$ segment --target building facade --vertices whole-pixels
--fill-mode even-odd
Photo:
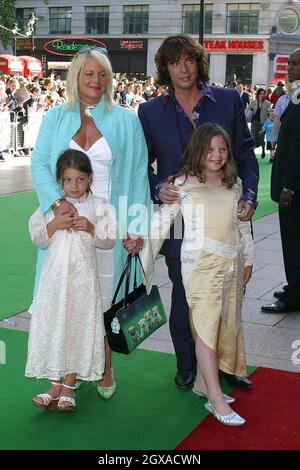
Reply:
[[[81,44],[97,44],[107,48],[115,72],[150,75],[155,73],[154,56],[163,39],[170,34],[187,33],[198,39],[199,32],[200,0],[73,0],[69,2],[65,0],[17,0],[16,4],[18,21],[26,20],[33,11],[37,19],[33,38],[17,40],[17,55],[33,54],[42,60],[45,74],[52,70],[64,76],[69,62]],[[296,0],[281,1],[277,0],[262,0],[261,2],[239,1],[205,0],[204,43],[209,56],[210,70],[210,81],[225,84],[230,80],[234,80],[266,86],[285,77],[287,57],[291,51],[300,46],[300,1]]]

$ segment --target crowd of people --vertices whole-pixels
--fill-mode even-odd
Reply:
[[[193,387],[194,394],[207,397],[206,409],[223,425],[241,426],[247,421],[230,408],[235,399],[222,393],[218,375],[223,375],[232,385],[249,389],[252,385],[246,374],[241,308],[245,287],[251,277],[254,253],[250,222],[257,204],[259,169],[253,147],[265,147],[262,138],[265,132],[272,150],[275,142],[272,106],[275,116],[284,115],[295,105],[288,100],[281,83],[273,91],[257,88],[254,96],[241,84],[230,83],[227,87],[209,86],[208,63],[204,48],[190,36],[180,34],[166,37],[155,55],[158,87],[154,85],[153,77],[148,77],[145,83],[116,82],[106,49],[89,47],[78,51],[69,68],[64,101],[59,102],[59,93],[52,88],[45,95],[57,97],[43,118],[32,156],[32,173],[40,207],[30,220],[30,236],[39,248],[26,370],[26,376],[50,379],[50,389],[32,398],[35,406],[70,411],[76,410],[75,387],[82,381],[96,380],[98,394],[105,399],[110,399],[116,391],[111,352],[103,325],[103,312],[108,309],[128,252],[134,257],[141,250],[147,289],[151,289],[155,259],[158,252],[164,254],[172,287],[170,331],[175,351],[177,368],[175,383],[180,390]],[[290,244],[291,234],[285,223],[287,209],[294,224],[293,241],[299,236],[298,197],[300,176],[280,160],[281,179],[274,190],[282,212],[282,233],[288,282],[278,304],[263,311],[286,311],[299,306],[299,250]],[[290,78],[300,79],[300,54],[298,49],[288,67],[298,69]],[[180,211],[184,222],[184,231],[171,230]],[[151,221],[150,197],[160,206]],[[285,127],[296,147],[295,129],[288,123]],[[285,142],[280,131],[279,155],[282,160]],[[190,208],[205,207],[196,217]],[[291,247],[296,253],[297,266],[292,262]],[[278,169],[277,152],[273,168]],[[81,311],[85,321],[80,320]]]
[[[20,140],[17,155],[30,154],[37,137],[37,129],[40,125],[43,115],[51,108],[67,102],[66,81],[61,79],[59,74],[52,73],[50,77],[44,78],[34,77],[12,77],[4,75],[0,75],[0,111],[12,112],[11,121],[15,118],[19,127]],[[230,81],[226,86],[219,83],[211,83],[214,87],[236,89],[240,96],[245,110],[247,120],[251,128],[251,132],[256,148],[261,148],[261,159],[265,158],[266,154],[265,150],[269,150],[269,161],[273,162],[274,153],[276,145],[280,123],[280,117],[288,103],[291,95],[291,84],[287,81],[286,85],[283,81],[278,81],[277,86],[271,85],[266,89],[253,85],[246,85],[240,82]],[[131,74],[127,79],[126,75],[115,74],[113,78],[114,91],[113,96],[114,102],[124,107],[138,112],[139,105],[167,92],[167,87],[154,82],[154,77],[150,75],[142,79],[136,78]],[[0,124],[0,160],[4,161],[5,153],[8,149],[1,135],[8,121],[3,120]]]

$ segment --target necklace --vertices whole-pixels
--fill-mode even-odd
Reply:
[[[81,103],[85,105],[87,107],[84,110],[85,117],[86,116],[90,118],[92,118],[91,110],[95,108],[96,105],[90,105],[86,103],[81,100],[79,100],[80,102]]]

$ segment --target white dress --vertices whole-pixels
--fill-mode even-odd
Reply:
[[[111,249],[116,242],[117,232],[114,209],[103,199],[90,195],[79,199],[67,198],[76,208],[80,216],[86,216],[95,227],[94,239],[86,232],[69,232],[60,229],[49,239],[46,229],[47,223],[55,217],[51,210],[44,217],[39,208],[30,218],[29,227],[32,242],[42,248],[48,248],[34,304],[29,336],[28,353],[25,375],[29,377],[46,378],[53,380],[58,380],[70,373],[76,373],[79,379],[88,381],[101,379],[105,365],[104,338],[105,332],[99,282],[95,254],[96,246],[103,249]]]

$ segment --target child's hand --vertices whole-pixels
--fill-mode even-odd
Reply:
[[[72,228],[75,231],[84,231],[91,234],[93,237],[94,235],[94,225],[85,217],[81,216],[73,217]]]
[[[243,278],[243,287],[245,287],[249,281],[251,277],[252,273],[252,266],[246,266],[244,267]]]

